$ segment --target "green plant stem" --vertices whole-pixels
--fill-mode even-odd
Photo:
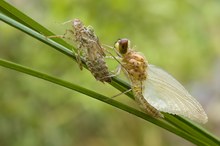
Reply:
[[[188,120],[182,117],[176,115],[172,115],[165,113],[164,114],[166,118],[166,122],[167,121],[173,125],[174,125],[180,129],[181,129],[189,133],[189,135],[192,130],[190,129],[194,129],[194,135],[196,135],[204,139],[205,137],[207,141],[212,141],[216,143],[220,143],[219,139],[214,135],[211,133],[207,131],[202,127],[196,124],[195,124]]]
[[[86,95],[93,98],[101,101],[118,108],[122,110],[137,116],[143,119],[153,123],[165,129],[182,137],[190,141],[195,144],[200,145],[206,145],[206,143],[189,134],[186,132],[182,131],[179,129],[171,125],[162,119],[156,119],[140,111],[130,107],[126,105],[107,97],[90,90],[84,88],[80,86],[74,84],[57,78],[34,70],[24,66],[1,59],[0,60],[0,65],[4,67],[12,69],[23,73],[28,74],[32,76],[46,80],[58,85],[71,89]]]

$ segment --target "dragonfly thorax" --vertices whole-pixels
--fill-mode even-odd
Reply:
[[[137,54],[139,53],[132,50],[131,50],[125,55],[124,56],[122,60],[122,64],[127,72],[129,76],[133,81],[135,80],[142,81],[146,80],[147,76],[146,71],[147,67],[147,63],[144,58],[144,57],[139,54]]]

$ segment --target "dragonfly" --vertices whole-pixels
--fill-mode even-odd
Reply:
[[[99,39],[95,33],[93,28],[90,26],[84,26],[83,22],[79,19],[75,19],[70,21],[64,22],[66,23],[71,22],[72,24],[72,28],[74,29],[67,29],[64,35],[53,36],[49,36],[50,38],[55,37],[57,37],[66,38],[66,34],[69,32],[74,37],[68,38],[74,41],[77,45],[76,53],[76,57],[77,63],[78,63],[81,70],[83,69],[82,63],[82,59],[83,60],[88,68],[88,69],[96,79],[97,80],[103,82],[111,82],[111,76],[107,65],[105,61],[105,50],[101,45]]]
[[[149,64],[145,58],[141,53],[136,51],[130,47],[130,40],[123,38],[125,39],[120,39],[115,43],[114,48],[121,59],[120,63],[120,67],[129,79],[131,83],[131,88],[134,94],[135,100],[139,105],[142,110],[146,113],[156,118],[162,118],[164,117],[162,113],[163,112],[171,114],[183,116],[188,118],[199,123],[207,123],[208,119],[207,115],[202,107],[198,101],[193,97],[190,94],[177,80],[168,73],[160,68],[153,65]]]

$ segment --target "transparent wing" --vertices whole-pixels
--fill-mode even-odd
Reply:
[[[151,65],[148,66],[147,75],[147,79],[145,84],[145,88],[143,91],[144,98],[153,106],[158,110],[172,114],[174,114],[184,116],[194,121],[201,123],[206,123],[208,119],[206,114],[199,102],[186,91],[186,89],[176,80],[170,75],[166,72],[161,69]]]

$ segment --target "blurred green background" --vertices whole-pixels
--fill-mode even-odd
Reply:
[[[146,57],[149,62],[165,69],[181,82],[203,106],[209,117],[209,122],[203,127],[220,137],[220,97],[220,1],[216,0],[186,0],[182,1],[164,0],[138,0],[130,1],[122,0],[118,1],[77,0],[55,0],[51,1],[47,0],[9,0],[10,3],[56,34],[63,34],[68,26],[61,24],[64,22],[75,18],[79,18],[87,25],[92,25],[103,44],[113,45],[118,38],[129,38],[136,50],[141,51]],[[92,99],[83,95],[36,78],[1,67],[0,68],[0,146],[36,146],[40,145],[51,146],[71,146],[75,145],[80,146],[119,146],[123,145],[130,146],[144,146],[148,145],[159,146],[169,145],[170,146],[183,146],[192,144],[183,139],[152,124],[98,101]],[[119,92],[109,85],[97,82],[87,70],[80,71],[77,64],[69,58],[14,28],[0,21],[0,57],[56,76],[82,86],[93,90],[110,97],[119,93]],[[138,107],[132,100],[123,95],[115,99],[134,107]]]

